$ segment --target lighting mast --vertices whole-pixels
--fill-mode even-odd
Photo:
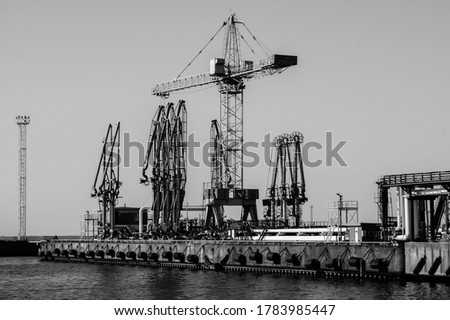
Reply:
[[[18,194],[18,203],[19,223],[19,227],[18,240],[26,240],[26,151],[27,147],[26,138],[26,127],[30,122],[30,116],[16,116],[16,122],[19,127],[19,156],[18,160],[19,162],[18,183],[19,187]]]

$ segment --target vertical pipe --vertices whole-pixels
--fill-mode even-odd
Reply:
[[[143,214],[143,210],[147,210],[147,214],[148,215],[150,211],[150,207],[146,207],[144,206],[139,209],[139,234],[140,236],[143,232],[143,223],[142,218]],[[148,216],[147,216],[147,220],[148,220]]]
[[[404,229],[403,221],[402,217],[404,212],[403,207],[403,190],[400,188],[402,187],[397,187],[396,193],[397,199],[397,225],[396,230],[402,230],[402,234],[404,233],[403,229]]]
[[[426,237],[426,219],[427,201],[425,200],[420,200],[418,201],[419,205],[419,237],[421,241],[425,241]]]
[[[412,236],[411,227],[411,212],[410,203],[408,198],[407,195],[403,195],[403,211],[404,221],[404,225],[405,233],[404,231],[405,240],[407,240]],[[402,193],[404,193],[403,190]]]
[[[389,229],[388,225],[389,207],[389,188],[385,187],[380,187],[381,206],[382,216],[382,220],[383,236],[384,240],[387,240],[388,235],[387,233]]]

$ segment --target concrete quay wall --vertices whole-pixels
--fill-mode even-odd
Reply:
[[[450,276],[450,243],[446,242],[407,242],[405,245],[405,273],[408,275],[423,276],[427,277],[432,276]]]
[[[42,256],[51,255],[57,256],[65,252],[77,252],[78,256],[101,252],[105,253],[111,250],[116,254],[120,252],[126,253],[135,252],[124,257],[111,256],[106,258],[128,260],[139,260],[142,252],[150,261],[157,256],[157,261],[164,262],[170,261],[177,262],[174,258],[175,253],[182,254],[185,258],[195,256],[191,263],[208,265],[220,263],[227,266],[240,266],[278,268],[290,268],[331,270],[336,269],[336,262],[333,266],[333,260],[339,259],[339,270],[357,271],[364,264],[362,271],[373,272],[386,272],[403,274],[405,270],[405,254],[403,245],[372,243],[355,244],[347,243],[320,243],[280,242],[265,242],[226,240],[107,240],[100,241],[88,240],[74,241],[70,240],[51,240],[40,244],[40,252]],[[371,268],[371,263],[375,260],[384,260],[388,264],[387,269],[383,270]],[[95,256],[96,260],[104,257]],[[172,259],[167,259],[168,255]]]

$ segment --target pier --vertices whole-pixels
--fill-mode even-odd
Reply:
[[[387,243],[371,244],[342,244],[279,242],[270,242],[211,240],[188,241],[184,240],[149,240],[85,241],[57,240],[51,240],[40,245],[40,255],[45,261],[129,265],[156,267],[182,268],[237,272],[248,272],[301,275],[316,277],[337,278],[345,277],[369,279],[400,279],[405,273],[405,250],[403,245],[396,245]]]

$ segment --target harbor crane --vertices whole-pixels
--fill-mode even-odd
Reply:
[[[176,231],[179,223],[185,193],[186,175],[186,156],[187,134],[187,112],[184,101],[181,99],[175,107],[173,103],[168,103],[167,106],[160,105],[152,121],[143,167],[142,176],[140,183],[147,185],[151,183],[153,188],[153,203],[151,208],[153,212],[153,224],[157,227],[161,227],[165,232],[167,228]],[[150,165],[152,168],[151,177],[147,177],[147,171]]]
[[[267,191],[267,198],[263,200],[263,204],[266,208],[265,215],[273,221],[282,221],[288,225],[290,215],[295,218],[295,226],[299,227],[302,216],[302,205],[308,200],[305,194],[306,187],[303,167],[302,152],[303,135],[300,132],[296,131],[291,134],[283,134],[275,137],[274,142],[274,152],[272,153],[270,171],[269,170],[270,182]]]
[[[101,223],[103,228],[103,233],[106,237],[109,231],[108,228],[108,223],[110,231],[114,233],[115,223],[114,219],[115,215],[115,207],[119,195],[121,183],[119,178],[120,156],[120,121],[116,126],[115,131],[111,124],[109,124],[103,143],[102,150],[96,173],[92,190],[91,197],[97,197],[102,211],[102,219]]]
[[[220,147],[219,157],[214,162],[216,167],[212,168],[213,176],[204,191],[204,198],[208,200],[206,224],[213,223],[218,225],[222,224],[223,211],[222,206],[226,205],[237,206],[242,206],[243,210],[242,220],[246,220],[249,212],[253,221],[257,220],[256,203],[258,196],[258,189],[244,189],[243,180],[243,93],[246,81],[272,75],[283,72],[289,67],[297,65],[297,56],[276,54],[267,54],[267,58],[256,65],[253,61],[243,60],[241,56],[241,39],[248,43],[240,32],[238,26],[244,27],[249,33],[258,46],[263,47],[262,43],[254,36],[243,22],[239,20],[235,14],[231,14],[203,49],[197,54],[196,58],[221,30],[225,28],[225,34],[222,57],[210,60],[210,73],[204,73],[189,77],[181,78],[180,76],[193,60],[188,65],[174,80],[158,84],[152,89],[152,94],[166,99],[170,93],[208,85],[217,85],[220,93],[220,118],[218,123],[213,123],[212,129],[217,130],[216,140]]]

